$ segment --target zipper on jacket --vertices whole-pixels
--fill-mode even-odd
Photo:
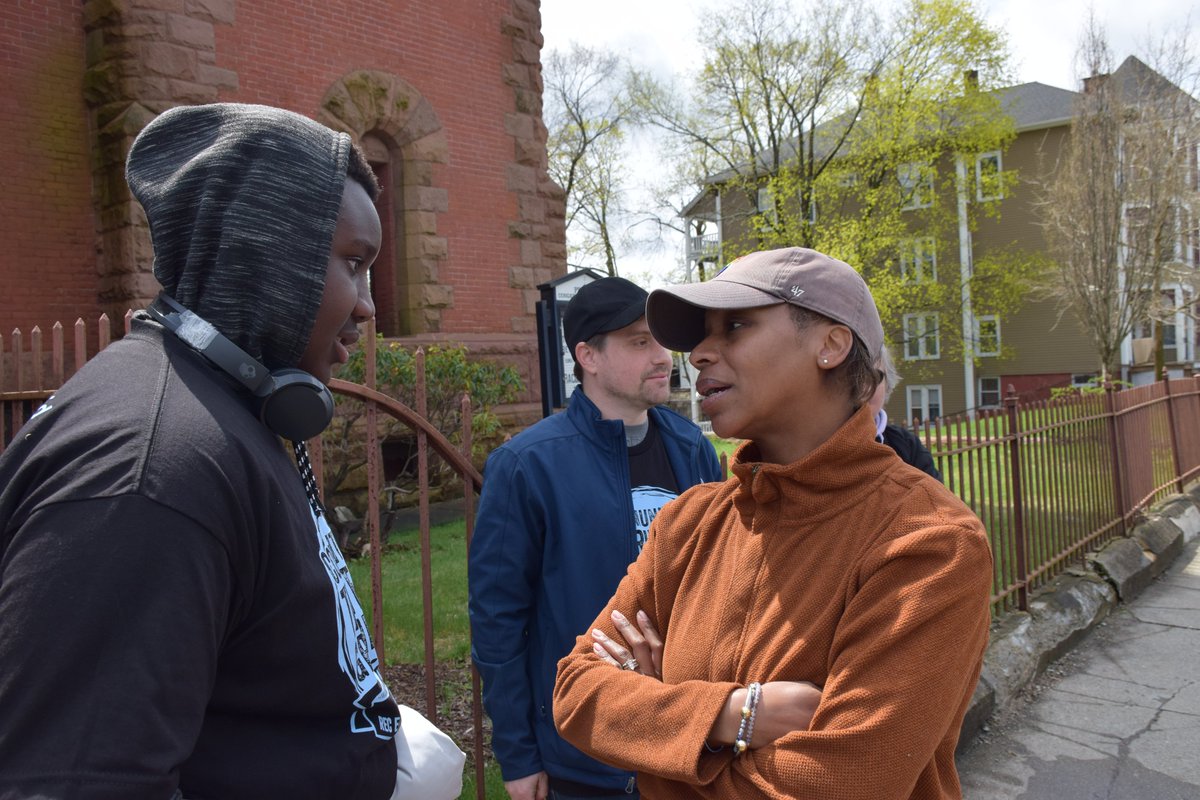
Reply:
[[[633,794],[636,789],[636,776],[630,776],[626,785],[625,790],[625,794]]]

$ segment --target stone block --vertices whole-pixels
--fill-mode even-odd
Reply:
[[[520,242],[520,259],[523,264],[529,266],[536,266],[541,264],[542,260],[542,250],[541,243],[537,241],[527,239]]]
[[[527,139],[531,140],[535,139],[534,125],[532,116],[526,113],[510,113],[505,115],[504,123],[505,131],[510,135],[519,139]]]
[[[1146,553],[1151,562],[1151,573],[1155,576],[1160,575],[1183,550],[1183,534],[1170,519],[1159,514],[1150,514],[1132,530],[1130,535]]]
[[[436,260],[444,258],[448,255],[448,243],[445,237],[429,235],[423,235],[406,237],[406,255],[411,259],[416,258],[421,259]],[[435,278],[421,282],[437,282]]]
[[[1066,575],[1056,578],[1029,602],[1029,612],[1033,620],[1033,638],[1035,645],[1038,672],[1072,648],[1097,624],[1108,616],[1117,601],[1116,591],[1107,582],[1093,575]]]
[[[983,675],[993,692],[995,707],[1003,709],[1036,675],[1038,659],[1034,652],[1035,639],[1032,632],[1033,621],[1031,615],[1025,612],[1011,612],[994,624],[985,656],[983,668]]]
[[[434,163],[446,163],[449,155],[449,149],[447,139],[444,130],[439,129],[411,142],[404,150],[406,168],[409,161],[424,161]],[[431,172],[430,179],[426,183],[431,182]]]
[[[233,24],[236,19],[236,0],[185,0],[184,9],[190,15],[216,23]]]
[[[518,215],[521,220],[530,222],[539,223],[545,222],[546,216],[546,200],[536,195],[523,195],[518,198]]]
[[[532,65],[536,65],[540,63],[540,47],[535,43],[526,39],[513,39],[513,48],[514,60],[519,63]]]
[[[419,186],[405,186],[403,192],[403,202],[406,209],[435,212],[447,212],[449,205],[449,196],[447,190],[439,187]]]
[[[1170,498],[1156,508],[1157,512],[1170,520],[1182,532],[1184,544],[1188,544],[1200,534],[1200,510],[1197,506],[1198,501],[1194,501],[1189,493]]]
[[[540,171],[545,169],[546,159],[546,148],[543,142],[531,139],[523,139],[519,138],[514,140],[514,160],[519,164],[536,168]]]
[[[141,65],[148,72],[166,77],[188,80],[195,80],[197,60],[195,49],[180,45],[163,42],[145,42],[141,47]]]
[[[509,286],[513,288],[524,289],[536,288],[538,284],[536,276],[536,270],[528,266],[513,266],[509,268]]]
[[[200,82],[219,88],[236,90],[239,86],[239,77],[237,72],[209,64],[197,64],[197,77]]]
[[[1108,543],[1104,548],[1089,559],[1090,566],[1111,583],[1116,590],[1121,601],[1127,601],[1138,595],[1152,581],[1151,561],[1138,543],[1129,538],[1121,538]]]
[[[507,85],[511,86],[528,87],[531,81],[530,77],[531,71],[529,66],[509,63],[502,66],[501,71],[503,82]]]
[[[169,41],[198,49],[210,50],[215,49],[215,32],[211,22],[186,16],[182,14],[168,14],[166,20],[166,34]]]
[[[216,102],[219,94],[217,87],[210,84],[176,80],[169,80],[168,84],[171,96],[185,104],[200,104]]]
[[[420,289],[420,304],[423,308],[432,309],[453,307],[453,287],[442,285],[423,285]]]
[[[183,13],[185,5],[183,0],[128,0],[130,8],[142,9],[154,12]]]
[[[90,0],[82,5],[82,22],[84,29],[89,31],[99,26],[119,23],[124,13],[129,6],[128,0]]]
[[[514,16],[507,14],[502,14],[500,20],[502,33],[509,36],[519,36],[523,38],[529,38],[530,28],[528,21],[522,20]]]
[[[537,174],[533,168],[509,163],[506,167],[507,182],[506,187],[509,191],[518,192],[536,193],[537,183]]]
[[[405,210],[403,216],[406,235],[411,236],[421,234],[437,234],[437,215],[433,212],[414,210]]]

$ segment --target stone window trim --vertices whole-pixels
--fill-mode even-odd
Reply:
[[[400,241],[394,242],[395,280],[405,285],[406,307],[398,310],[406,322],[404,334],[439,332],[442,309],[453,306],[453,288],[437,283],[438,263],[448,256],[448,241],[438,234],[438,216],[448,211],[448,193],[434,184],[434,165],[448,161],[447,133],[431,104],[418,90],[402,78],[383,71],[361,70],[346,74],[332,84],[319,104],[316,120],[334,129],[346,132],[360,145],[366,138],[386,143],[392,163],[398,167],[398,186],[383,187],[396,195],[391,199],[407,221],[401,228]]]

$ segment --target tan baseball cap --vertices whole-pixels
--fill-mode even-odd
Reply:
[[[751,253],[735,260],[708,282],[678,285],[651,292],[646,307],[647,321],[653,336],[668,349],[683,352],[691,351],[703,338],[705,310],[750,308],[789,303],[825,316],[850,328],[865,344],[874,363],[883,345],[884,336],[878,310],[863,278],[849,265],[814,250],[803,248],[785,248]]]

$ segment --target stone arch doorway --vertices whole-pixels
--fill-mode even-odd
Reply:
[[[447,147],[445,132],[430,103],[409,83],[386,72],[361,70],[347,74],[333,84],[320,103],[317,119],[330,127],[347,132],[362,145],[384,189],[378,206],[384,233],[383,248],[372,269],[372,291],[376,305],[378,330],[388,337],[440,332],[442,309],[452,306],[453,288],[438,284],[438,265],[447,256],[447,240],[437,233],[438,216],[448,208],[447,191],[434,185],[433,165],[446,161]]]

